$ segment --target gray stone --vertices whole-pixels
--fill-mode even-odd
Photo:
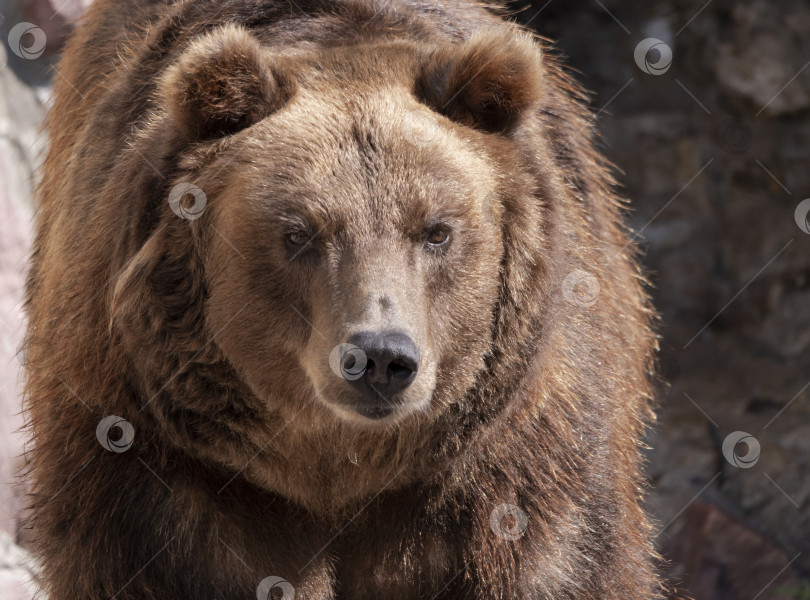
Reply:
[[[730,92],[747,98],[768,115],[786,114],[810,107],[810,71],[805,69],[808,56],[808,38],[810,34],[810,7],[805,3],[794,3],[791,12],[784,12],[777,2],[738,2],[732,12],[732,25],[729,29],[733,34],[729,41],[719,43],[714,61],[714,69],[719,83]]]
[[[20,362],[14,358],[23,333],[24,325],[21,303],[26,269],[26,254],[30,245],[32,209],[31,195],[32,175],[39,149],[37,133],[43,114],[43,108],[33,91],[21,83],[11,69],[2,69],[0,73],[0,529],[16,536],[17,514],[24,504],[24,490],[14,482],[22,462],[23,435],[17,431],[23,424],[21,413],[21,401]],[[0,45],[0,63],[4,57],[5,49]]]
[[[14,544],[10,536],[0,529],[0,597],[4,600],[31,600],[38,589],[36,583],[36,570],[28,554]],[[41,593],[38,597],[46,600]]]

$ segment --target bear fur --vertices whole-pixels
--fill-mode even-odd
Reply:
[[[503,17],[503,8],[476,2],[397,0],[150,0],[130,3],[96,0],[66,48],[46,125],[50,143],[39,186],[37,228],[27,288],[26,398],[30,432],[30,524],[44,592],[53,600],[137,600],[289,598],[310,599],[645,599],[659,596],[651,529],[641,506],[640,439],[651,417],[652,311],[608,165],[596,150],[584,95],[540,41]],[[418,375],[381,420],[355,411],[353,387],[330,370],[329,355],[353,330],[382,323],[407,331],[421,350]]]

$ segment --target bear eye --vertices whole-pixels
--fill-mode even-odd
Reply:
[[[440,247],[446,245],[450,239],[450,229],[443,225],[438,225],[428,229],[426,232],[425,240],[429,247]]]
[[[287,232],[284,237],[287,244],[293,248],[300,248],[308,244],[312,238],[308,231],[296,229]]]

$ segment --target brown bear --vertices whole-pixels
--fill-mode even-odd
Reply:
[[[122,2],[97,0],[70,41],[56,78],[55,99],[46,124],[50,145],[41,178],[37,230],[27,291],[27,404],[30,423],[31,529],[49,600],[445,599],[648,599],[659,594],[649,523],[641,508],[640,437],[651,415],[652,312],[608,166],[592,145],[592,120],[582,94],[556,60],[528,31],[504,19],[502,8],[475,2],[396,0],[219,0]]]

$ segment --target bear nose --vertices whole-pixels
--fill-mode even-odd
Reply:
[[[392,395],[405,389],[414,381],[419,367],[420,352],[414,342],[407,334],[397,331],[382,332],[362,331],[351,336],[347,342],[359,348],[364,352],[367,362],[362,376],[350,382],[368,398],[379,401],[381,394],[385,400]]]

